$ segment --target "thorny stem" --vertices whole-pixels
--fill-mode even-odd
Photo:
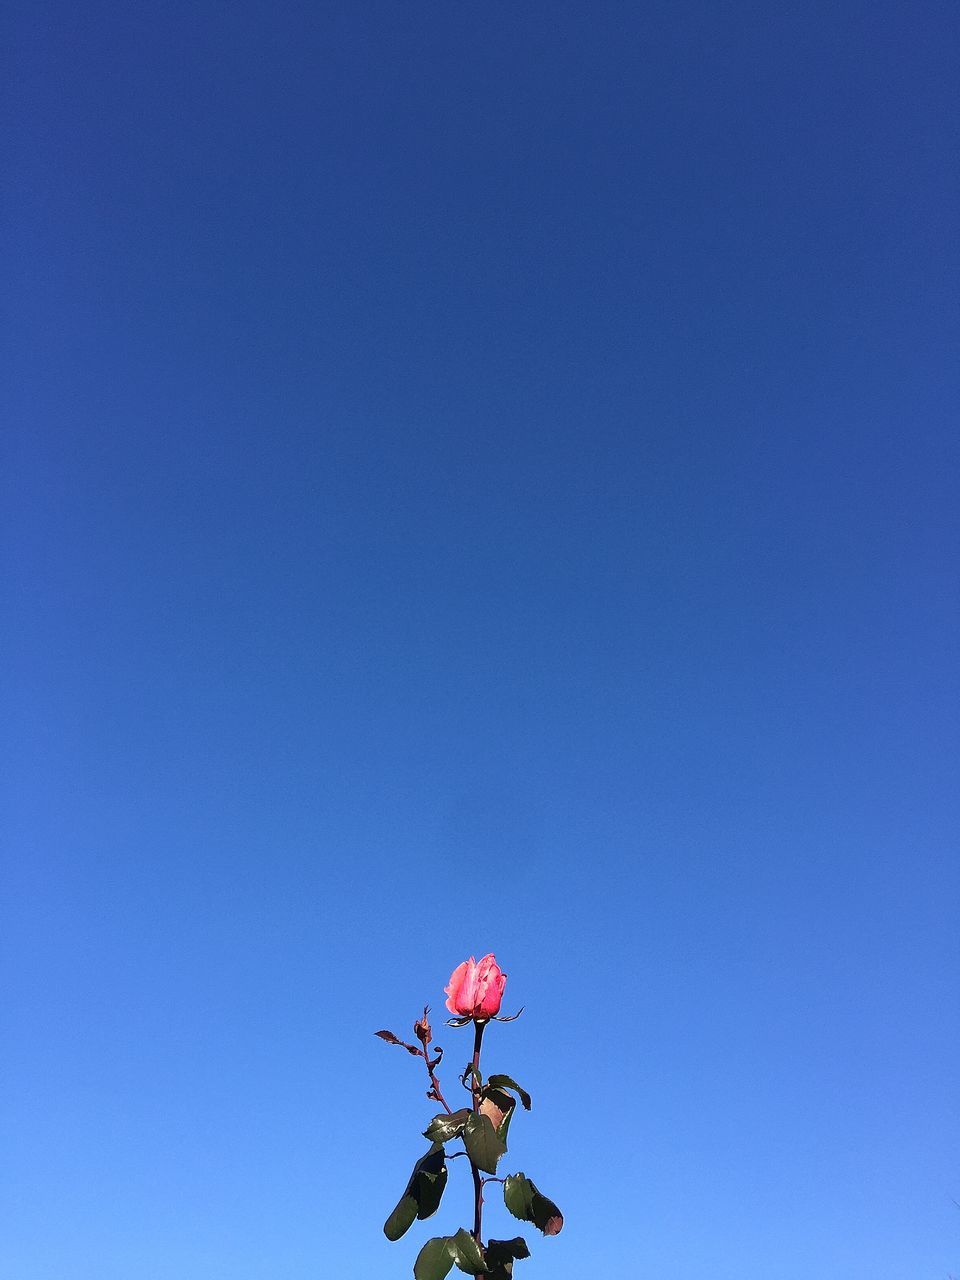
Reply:
[[[439,1083],[427,1060],[427,1068],[430,1078],[432,1086],[431,1096],[440,1103],[448,1114],[453,1114],[452,1109],[447,1102],[440,1089]]]
[[[477,1020],[475,1024],[475,1038],[471,1080],[472,1108],[475,1113],[479,1113],[481,1100],[480,1075],[479,1069],[482,1039],[486,1021]],[[483,1189],[485,1182],[500,1182],[504,1180],[496,1177],[481,1178],[480,1172],[471,1159],[471,1168],[474,1185],[474,1197],[475,1211],[473,1237],[482,1250],[481,1237],[482,1223]],[[447,1114],[453,1114],[452,1110],[443,1095],[429,1056],[429,1036],[421,1040],[423,1047],[422,1054],[431,1083],[431,1090],[428,1096],[435,1098],[444,1108]],[[458,1152],[446,1158],[451,1159],[467,1152]],[[482,1276],[477,1276],[474,1280],[482,1280]],[[425,1022],[427,1013],[425,1008],[424,1017]]]
[[[429,1010],[424,1007],[423,1024],[426,1028],[426,1034],[422,1037],[418,1035],[422,1045],[422,1055],[431,1083],[431,1088],[427,1096],[432,1097],[441,1104],[448,1114],[452,1114],[452,1109],[446,1101],[441,1091],[439,1083],[435,1073],[435,1065],[431,1066],[429,1053],[430,1035],[426,1020]],[[418,1027],[422,1024],[418,1023]]]
[[[479,1068],[482,1037],[486,1025],[486,1021],[475,1021],[475,1039],[473,1061],[472,1093],[473,1099],[473,1112],[479,1113],[480,1105]],[[473,1176],[475,1197],[475,1215],[473,1237],[481,1248],[482,1207],[483,1203],[483,1183],[478,1169],[471,1160],[471,1167]]]

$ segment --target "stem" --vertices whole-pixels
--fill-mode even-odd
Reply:
[[[420,1051],[413,1050],[412,1046],[404,1045],[407,1049],[418,1054],[423,1058],[431,1084],[431,1089],[427,1094],[427,1098],[432,1097],[442,1105],[448,1114],[452,1114],[452,1110],[443,1096],[434,1069],[442,1055],[442,1050],[438,1050],[434,1065],[431,1067],[430,1054],[430,1048],[432,1033],[428,1020],[429,1006],[424,1006],[422,1018],[417,1020],[414,1025],[414,1033],[422,1046]]]
[[[429,1050],[425,1044],[424,1049],[424,1060],[430,1079],[432,1087],[432,1095],[443,1107],[448,1114],[453,1114],[452,1109],[447,1102],[442,1093],[436,1076],[429,1063]]]
[[[486,1021],[476,1021],[475,1026],[475,1039],[473,1061],[474,1074],[472,1082],[473,1111],[479,1114],[480,1102],[480,1092],[478,1084],[482,1036],[486,1025]],[[482,1210],[483,1200],[483,1185],[479,1169],[471,1162],[474,1185],[475,1214],[473,1235],[478,1245],[481,1245]]]

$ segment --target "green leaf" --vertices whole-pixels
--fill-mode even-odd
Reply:
[[[384,1224],[383,1231],[389,1241],[398,1241],[410,1227],[417,1216],[418,1205],[414,1195],[405,1192],[401,1199]]]
[[[486,1272],[488,1269],[480,1247],[472,1235],[462,1227],[452,1239],[452,1243],[456,1265],[461,1270],[472,1276]]]
[[[529,1251],[523,1238],[517,1237],[509,1241],[490,1240],[485,1251],[485,1257],[489,1268],[490,1280],[512,1280],[514,1260],[529,1257]]]
[[[523,1173],[508,1175],[504,1182],[504,1201],[508,1210],[519,1219],[532,1222],[544,1235],[552,1236],[558,1234],[563,1226],[563,1217],[558,1207],[540,1192],[535,1183],[525,1177]]]
[[[418,1206],[417,1215],[418,1220],[425,1220],[434,1214],[438,1209],[447,1181],[447,1168],[445,1163],[439,1173],[435,1174],[423,1172],[419,1174],[414,1191]]]
[[[522,1173],[506,1175],[503,1185],[503,1191],[505,1206],[514,1217],[526,1221],[532,1221],[531,1215],[532,1193],[528,1181]]]
[[[490,1239],[486,1251],[488,1261],[498,1262],[509,1259],[524,1259],[531,1255],[523,1237],[519,1236],[507,1241],[496,1240]]]
[[[516,1107],[516,1100],[508,1093],[503,1090],[487,1085],[482,1091],[481,1100],[479,1109],[481,1114],[488,1115],[494,1127],[496,1133],[505,1146],[511,1119]]]
[[[489,1116],[471,1113],[463,1132],[463,1139],[469,1156],[475,1167],[492,1175],[496,1172],[497,1161],[506,1151],[505,1144],[497,1135]]]
[[[523,1089],[509,1076],[500,1074],[489,1076],[488,1085],[503,1088],[507,1088],[513,1090],[519,1097],[524,1110],[531,1110],[531,1096]]]
[[[434,1237],[426,1243],[421,1250],[414,1265],[415,1280],[443,1280],[454,1265],[454,1255],[452,1237]]]
[[[532,1206],[534,1224],[545,1236],[553,1236],[559,1234],[564,1224],[563,1216],[558,1207],[553,1201],[543,1195],[534,1187],[534,1194]]]
[[[434,1117],[424,1132],[424,1136],[434,1143],[442,1143],[459,1137],[471,1113],[470,1108],[465,1108],[451,1114],[441,1113]]]
[[[417,1162],[401,1199],[382,1227],[386,1236],[391,1242],[400,1239],[416,1218],[425,1219],[432,1215],[438,1208],[447,1180],[447,1171],[443,1147],[435,1142],[430,1151]]]

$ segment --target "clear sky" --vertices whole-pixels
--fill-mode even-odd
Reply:
[[[462,958],[494,950],[509,975],[506,1006],[528,1012],[489,1033],[487,1061],[532,1090],[508,1156],[565,1209],[567,1228],[517,1266],[517,1280],[628,1276],[649,1280],[941,1280],[960,1271],[958,1059],[958,326],[958,13],[946,0],[466,4],[458,0],[120,3],[13,0],[5,16],[2,513],[3,575],[0,1089],[0,1275],[5,1280],[300,1280],[408,1276],[421,1241],[468,1221],[469,1177],[455,1162],[441,1214],[394,1245],[381,1236],[433,1111],[414,1061],[372,1037],[381,1026],[404,1033]],[[445,1030],[439,1040],[461,1066],[469,1033]],[[501,1207],[489,1212],[493,1235],[515,1232]]]

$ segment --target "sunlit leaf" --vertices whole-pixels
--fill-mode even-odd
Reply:
[[[496,1173],[497,1162],[506,1150],[505,1144],[497,1135],[489,1116],[475,1113],[471,1113],[463,1132],[463,1137],[466,1148],[472,1162],[477,1168],[492,1175]]]

